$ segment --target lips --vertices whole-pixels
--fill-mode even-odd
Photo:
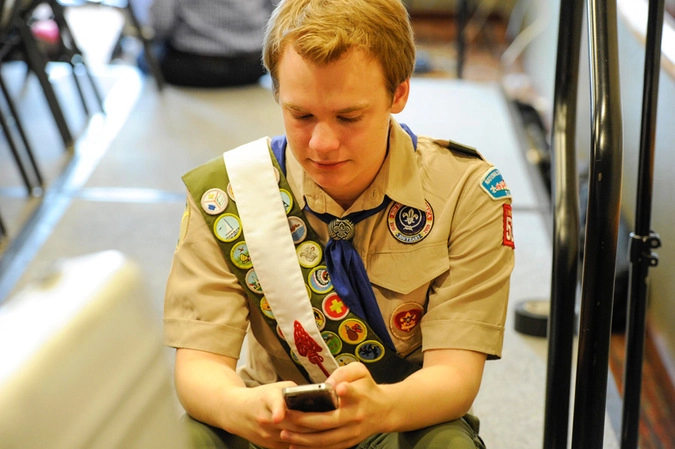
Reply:
[[[311,162],[314,166],[318,168],[327,170],[334,169],[344,166],[347,163],[344,161],[337,161],[333,162],[327,161],[314,161],[312,160]]]

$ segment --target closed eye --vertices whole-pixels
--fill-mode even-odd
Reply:
[[[299,115],[293,114],[293,118],[296,120],[307,120],[313,117],[311,116],[313,115],[309,114]]]
[[[352,123],[357,122],[361,120],[361,116],[353,117],[343,117],[341,116],[337,118],[339,120],[346,123]]]

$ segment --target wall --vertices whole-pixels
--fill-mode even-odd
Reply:
[[[658,333],[671,375],[675,374],[675,312],[675,255],[675,206],[672,199],[675,188],[675,178],[672,173],[675,162],[675,83],[675,74],[662,69],[660,77],[656,137],[654,179],[653,183],[652,228],[660,235],[663,245],[657,252],[660,262],[657,268],[650,268],[649,316],[654,328]],[[644,57],[644,46],[641,39],[628,25],[620,13],[618,22],[620,76],[624,133],[624,173],[622,210],[633,224],[637,181]],[[546,121],[550,125],[554,88],[558,22],[560,5],[559,0],[540,0],[531,3],[526,25],[544,16],[549,23],[533,42],[523,52],[523,64],[532,81],[534,88],[541,97],[538,102]],[[587,28],[584,24],[580,65],[577,130],[578,162],[588,164],[590,143],[590,88],[587,43]]]

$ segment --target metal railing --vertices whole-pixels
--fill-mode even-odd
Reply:
[[[573,416],[572,449],[599,449],[603,447],[607,384],[618,232],[620,218],[623,157],[621,101],[619,78],[616,0],[587,0],[591,94],[591,149],[581,294],[578,353]],[[561,1],[552,133],[554,226],[553,257],[544,433],[544,449],[566,449],[568,440],[569,408],[580,229],[577,173],[575,156],[576,116],[579,59],[584,0]],[[645,330],[647,271],[659,261],[652,250],[660,246],[660,239],[650,228],[654,144],[663,19],[663,0],[650,0],[646,49],[635,231],[631,236],[630,258],[631,270],[627,326],[627,340],[621,442],[621,449],[637,448],[640,402],[641,376]]]

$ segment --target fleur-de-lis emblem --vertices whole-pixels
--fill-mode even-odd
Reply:
[[[419,221],[420,217],[417,210],[413,208],[407,208],[409,209],[401,214],[404,224],[404,229],[410,229]]]

